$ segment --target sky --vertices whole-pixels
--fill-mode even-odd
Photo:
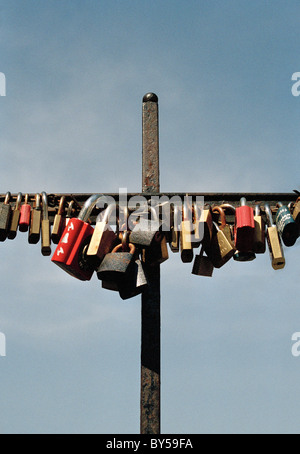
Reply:
[[[160,187],[162,192],[267,192],[291,192],[299,187],[299,120],[300,98],[293,95],[293,74],[300,71],[299,2],[291,0],[258,1],[150,0],[56,0],[2,1],[0,5],[0,71],[6,78],[6,95],[0,98],[0,125],[1,167],[0,192],[117,193],[122,187],[131,192],[142,192],[142,97],[147,92],[156,92],[159,102]],[[169,252],[169,259],[161,265],[161,432],[166,434],[239,433],[298,433],[300,412],[300,358],[292,354],[292,335],[300,330],[299,271],[299,240],[294,247],[283,247],[287,266],[282,270],[273,271],[268,252],[245,264],[231,261],[208,278],[191,275],[192,264],[181,263],[179,254]],[[141,305],[139,296],[123,302],[116,293],[103,289],[95,274],[89,282],[81,282],[70,276],[41,254],[39,245],[28,245],[26,234],[19,232],[15,240],[1,243],[1,271],[0,332],[6,336],[6,356],[0,356],[0,434],[74,433],[139,434],[140,390]]]

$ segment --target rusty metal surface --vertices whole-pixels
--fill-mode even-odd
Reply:
[[[151,193],[160,191],[159,184],[159,144],[158,113],[158,100],[156,95],[152,93],[148,93],[143,97],[142,118],[142,189],[143,193]]]
[[[160,360],[161,362],[160,352],[160,265],[146,267],[146,271],[148,282],[148,287],[142,295],[141,302],[141,384],[140,409],[140,434],[160,434]],[[143,193],[159,193],[159,157],[158,134],[158,100],[156,95],[152,93],[147,93],[143,99],[143,113],[142,117],[143,135],[142,180]]]

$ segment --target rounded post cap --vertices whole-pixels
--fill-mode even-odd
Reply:
[[[143,102],[149,102],[149,101],[153,102],[158,103],[158,98],[156,94],[155,93],[149,92],[150,93],[146,93],[143,97]]]

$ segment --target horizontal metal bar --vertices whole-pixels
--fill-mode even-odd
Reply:
[[[199,197],[204,197],[204,203],[215,206],[225,203],[228,203],[236,207],[240,205],[240,198],[245,197],[248,205],[253,206],[259,203],[264,213],[263,206],[266,202],[269,204],[273,214],[277,212],[276,202],[281,202],[286,205],[297,200],[298,196],[297,192],[283,193],[231,193],[181,192],[161,192],[157,193],[103,193],[104,196],[112,198],[117,203],[119,203],[119,197],[123,203],[126,197],[127,202],[134,197],[149,201],[150,198],[154,198],[159,201],[164,199],[172,201],[179,198],[183,201],[187,195],[195,201]],[[74,199],[74,204],[72,216],[76,217],[84,203],[93,193],[48,193],[49,219],[52,224],[59,205],[60,198],[64,196],[66,201],[65,212],[66,213],[69,202]],[[28,202],[33,208],[35,201],[35,193],[28,193]],[[93,225],[99,212],[96,207],[90,216],[90,221]],[[18,193],[11,193],[10,203],[14,207]],[[0,194],[0,203],[4,202],[6,194]],[[230,221],[230,215],[228,220]]]

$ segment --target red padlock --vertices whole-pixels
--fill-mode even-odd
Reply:
[[[31,206],[32,205],[28,204],[28,194],[25,195],[25,200],[24,204],[21,205],[20,211],[19,226],[19,230],[22,232],[27,232],[30,224],[31,210]]]
[[[100,194],[94,194],[86,201],[77,218],[70,218],[65,228],[51,260],[53,262],[59,266],[72,276],[80,280],[90,280],[93,274],[94,270],[86,261],[84,258],[84,254],[91,239],[94,229],[87,221],[96,203],[104,196]]]
[[[241,206],[236,208],[235,225],[234,232],[235,248],[239,251],[244,252],[248,252],[253,250],[254,233],[255,229],[254,216],[253,209],[249,206],[246,205],[246,199],[243,197],[240,202],[241,202]]]

